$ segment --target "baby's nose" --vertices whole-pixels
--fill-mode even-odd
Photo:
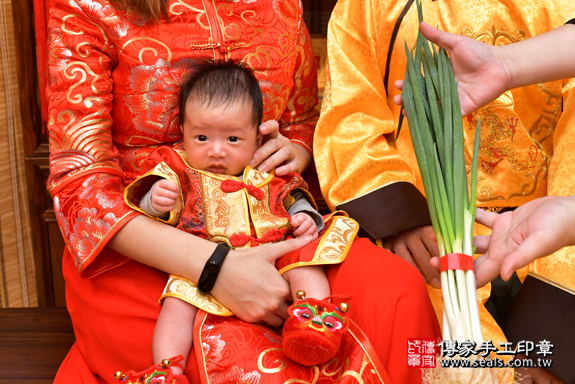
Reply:
[[[226,157],[226,153],[224,145],[218,144],[219,143],[215,143],[211,146],[209,154],[212,157],[224,158]]]

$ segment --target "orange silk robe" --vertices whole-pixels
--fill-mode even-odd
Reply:
[[[391,55],[388,84],[384,84],[390,41],[395,24],[407,1],[384,0],[380,1],[340,0],[333,11],[328,30],[328,64],[326,70],[326,85],[321,115],[314,139],[314,155],[322,191],[330,208],[352,201],[370,207],[377,204],[385,216],[386,205],[408,207],[415,203],[410,194],[393,195],[393,205],[378,199],[378,192],[404,182],[414,185],[423,193],[423,186],[408,127],[404,125],[396,142],[396,136],[400,109],[391,99],[400,92],[393,85],[394,81],[403,78],[406,65],[404,41],[410,46],[414,44],[418,30],[417,10],[414,4],[402,20]],[[507,92],[490,104],[464,119],[465,151],[469,170],[477,120],[481,116],[482,125],[477,192],[477,204],[482,207],[514,207],[548,194],[568,195],[575,194],[575,156],[572,149],[575,142],[575,80],[569,79],[515,89]],[[570,0],[547,2],[528,0],[499,1],[422,0],[424,16],[426,23],[448,32],[461,34],[492,45],[510,44],[539,34],[562,25],[575,14],[575,4]],[[566,248],[550,258],[537,260],[535,271],[575,288],[575,249]],[[502,334],[483,306],[480,309],[485,339],[503,340]],[[409,225],[393,228],[395,221],[385,225],[389,228],[380,238],[428,223],[415,216],[404,219]],[[429,288],[437,312],[441,316],[440,291]],[[478,291],[481,302],[487,301],[489,288]],[[349,211],[362,227],[367,225]]]

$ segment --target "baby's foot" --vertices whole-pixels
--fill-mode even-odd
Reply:
[[[162,382],[177,384],[189,384],[189,382],[183,374],[183,367],[178,363],[185,358],[180,355],[173,358],[163,360],[159,365],[155,365],[141,372],[136,373],[132,370],[125,373],[118,371],[114,375],[120,384],[130,384],[143,383],[147,382],[148,378],[155,377]]]

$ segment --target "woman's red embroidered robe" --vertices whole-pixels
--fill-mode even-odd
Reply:
[[[254,71],[262,89],[264,98],[264,120],[274,119],[280,122],[280,132],[311,152],[313,131],[317,118],[317,91],[315,62],[309,36],[301,18],[301,9],[298,1],[217,2],[196,0],[171,1],[169,7],[171,22],[162,24],[146,23],[135,15],[112,5],[107,0],[52,0],[49,18],[50,41],[48,94],[49,98],[50,166],[49,188],[53,197],[56,214],[67,246],[81,274],[91,276],[126,262],[127,258],[116,255],[104,258],[96,257],[110,239],[123,225],[137,214],[123,202],[123,187],[141,174],[142,162],[151,151],[150,146],[180,141],[182,137],[178,117],[178,92],[182,77],[190,70],[197,59],[216,59],[231,58],[245,61]]]

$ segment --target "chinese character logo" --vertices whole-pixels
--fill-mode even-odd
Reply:
[[[424,339],[410,338],[407,342],[407,366],[410,368],[435,368],[436,364],[436,343],[434,339]]]

